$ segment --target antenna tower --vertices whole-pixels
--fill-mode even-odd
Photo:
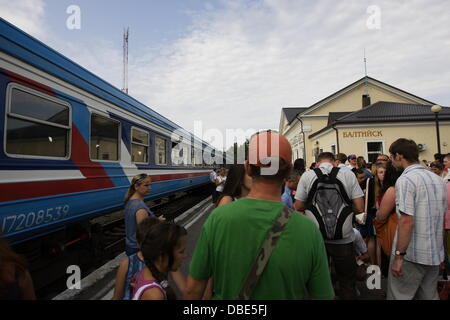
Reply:
[[[367,66],[366,51],[364,47],[364,64],[365,72],[365,76],[367,79]],[[366,78],[365,81],[365,95],[369,96],[368,95],[368,89],[367,80]]]
[[[122,91],[127,94],[128,94],[128,47],[129,33],[129,29],[128,27],[124,29],[123,40],[123,84]]]
[[[366,56],[365,47],[364,49],[364,59],[365,73],[366,78],[367,76],[367,63]]]

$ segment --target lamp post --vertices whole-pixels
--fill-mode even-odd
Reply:
[[[435,106],[432,106],[431,110],[435,115],[436,129],[438,148],[438,153],[441,154],[440,138],[439,129],[439,124],[438,115],[439,113],[442,109],[442,107],[438,105],[433,105]]]

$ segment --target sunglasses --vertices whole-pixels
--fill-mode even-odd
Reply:
[[[140,180],[146,179],[148,176],[147,174],[143,173],[138,175],[137,175],[133,177],[133,180],[137,181],[136,182]]]

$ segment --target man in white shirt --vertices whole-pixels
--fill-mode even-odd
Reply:
[[[346,154],[342,153],[338,153],[336,156],[336,161],[335,159],[334,165],[339,168],[342,168],[349,169],[348,166],[345,165],[346,160],[347,162],[347,158]]]
[[[341,299],[356,299],[356,293],[355,289],[356,269],[354,249],[353,243],[355,236],[353,231],[349,236],[342,239],[334,240],[324,239],[328,256],[332,257],[335,267],[338,280],[340,284],[340,291],[339,295]],[[353,212],[360,213],[364,211],[364,206],[363,193],[353,172],[347,169],[339,169],[336,178],[342,185],[345,191],[347,198],[351,201]],[[298,211],[304,211],[306,207],[309,194],[313,187],[314,182],[319,178],[314,170],[310,170],[302,175],[296,192],[294,208]],[[318,162],[319,168],[324,175],[329,175],[334,167],[335,158],[332,153],[326,152],[318,155]],[[353,218],[353,214],[347,218],[351,222]]]
[[[446,192],[446,186],[440,177],[423,167],[419,162],[419,151],[417,145],[413,140],[403,139],[398,139],[391,145],[389,150],[394,167],[406,169],[397,181],[395,186],[396,196],[396,211],[399,218],[398,227],[394,240],[388,282],[387,300],[394,300],[438,300],[437,283],[439,275],[439,266],[444,260],[444,246],[443,242],[444,216],[447,209]]]

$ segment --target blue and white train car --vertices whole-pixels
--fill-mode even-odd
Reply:
[[[211,167],[202,162],[186,165],[173,165],[172,160],[172,149],[175,144],[171,138],[173,132],[181,129],[178,125],[142,104],[47,46],[0,18],[0,130],[3,141],[0,151],[0,235],[14,244],[62,229],[75,222],[90,219],[103,213],[122,208],[124,196],[133,176],[145,172],[153,178],[152,191],[147,200],[153,200],[208,183]],[[196,142],[202,149],[209,146],[196,138]],[[191,136],[184,130],[186,140]]]

